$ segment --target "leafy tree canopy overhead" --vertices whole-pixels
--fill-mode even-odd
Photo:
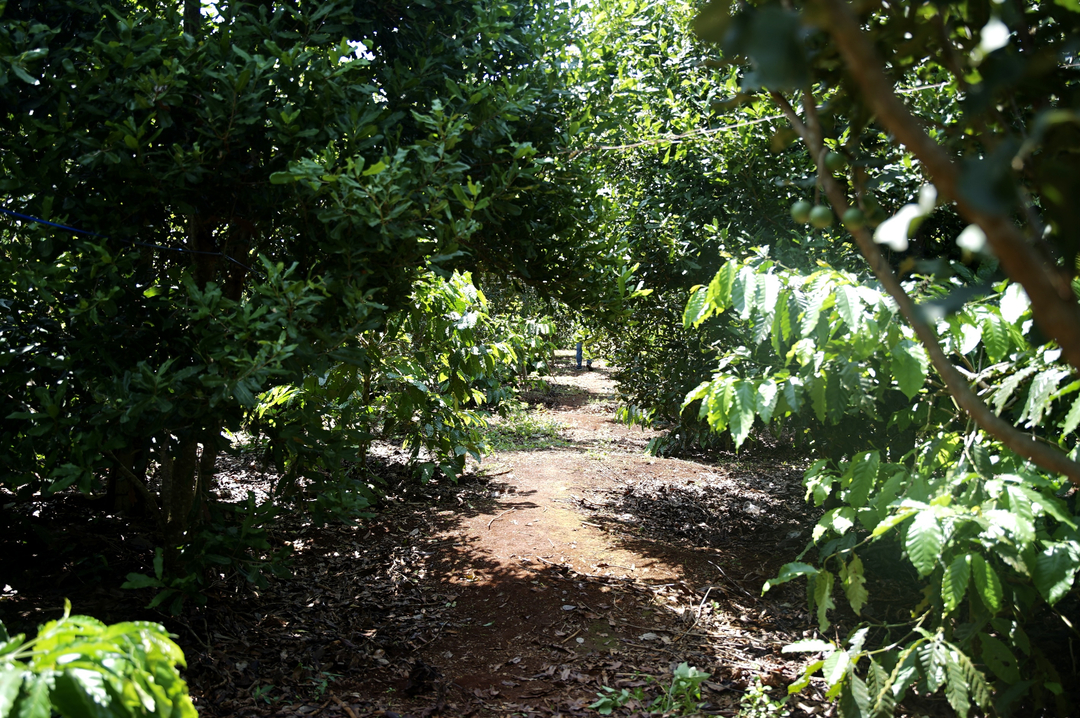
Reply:
[[[211,472],[223,428],[238,429],[264,390],[298,384],[344,363],[363,369],[375,361],[363,336],[384,331],[391,313],[410,306],[415,281],[424,271],[451,277],[454,270],[513,273],[545,291],[604,309],[615,305],[627,278],[613,240],[593,232],[592,179],[550,161],[567,143],[576,100],[561,83],[559,49],[572,29],[566,4],[439,2],[198,2],[11,1],[0,9],[0,161],[4,209],[74,227],[74,232],[4,216],[0,248],[3,354],[0,472],[7,487],[25,494],[76,485],[87,492],[106,474],[153,504],[145,473],[156,463],[161,489],[159,519],[169,546],[179,546]]]

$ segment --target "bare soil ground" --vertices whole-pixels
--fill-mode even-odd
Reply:
[[[273,581],[264,591],[224,583],[203,608],[188,607],[179,618],[152,616],[176,632],[190,664],[187,676],[202,716],[586,716],[602,687],[641,689],[646,701],[629,700],[615,715],[646,715],[647,702],[662,693],[680,662],[708,672],[700,714],[736,716],[743,690],[758,677],[779,697],[801,671],[800,657],[780,653],[785,644],[813,634],[801,585],[785,585],[761,597],[762,583],[805,544],[812,521],[802,500],[801,465],[782,458],[728,456],[716,464],[647,457],[643,450],[651,434],[614,423],[612,385],[603,367],[587,373],[564,365],[543,389],[528,395],[538,413],[563,425],[556,448],[499,451],[456,485],[440,480],[390,493],[375,518],[352,525],[313,526],[297,516],[276,527],[274,539],[294,549],[293,578]],[[0,545],[4,620],[44,621],[70,595],[77,610],[116,620],[145,614],[132,594],[86,579],[76,567],[27,569],[8,549],[32,552],[32,547]],[[222,473],[222,492],[239,494],[266,481],[255,464],[233,458]],[[126,536],[84,539],[120,543],[136,571],[151,549],[130,527]],[[793,716],[831,714],[814,684],[789,704]],[[392,486],[399,467],[389,455],[384,470]]]
[[[705,684],[703,713],[735,716],[743,689],[758,676],[781,692],[802,667],[779,649],[811,631],[800,586],[760,596],[762,583],[805,542],[809,523],[802,497],[801,466],[765,460],[705,464],[647,457],[643,450],[651,434],[614,423],[612,386],[603,367],[588,373],[565,368],[549,380],[549,389],[527,395],[544,418],[563,424],[560,446],[546,450],[501,450],[457,486],[430,484],[421,493],[390,499],[377,518],[361,525],[299,530],[295,577],[241,603],[224,598],[194,631],[210,637],[203,646],[188,645],[192,684],[202,715],[401,715],[597,715],[588,708],[602,688],[641,688],[649,700],[670,684],[673,669],[683,661],[712,675]],[[822,715],[828,711],[811,693],[792,704],[793,715]],[[632,700],[615,714],[640,715],[647,706]]]

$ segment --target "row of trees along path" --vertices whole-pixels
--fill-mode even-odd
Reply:
[[[589,707],[603,687],[641,689],[649,701],[660,695],[682,662],[711,674],[701,692],[707,713],[736,715],[744,688],[761,679],[778,698],[802,670],[797,657],[780,653],[784,645],[812,633],[801,587],[784,586],[761,597],[761,584],[807,540],[808,523],[797,462],[775,449],[729,456],[719,464],[649,457],[644,450],[651,434],[615,423],[613,387],[604,366],[588,373],[566,365],[557,370],[545,389],[528,394],[536,427],[516,432],[520,447],[500,449],[456,486],[437,481],[390,496],[377,517],[355,526],[280,527],[296,551],[295,580],[278,581],[240,605],[233,596],[217,596],[185,637],[193,693],[202,716],[249,715],[597,715]],[[792,704],[793,715],[820,715],[826,711],[811,689]],[[224,481],[258,482],[257,473],[241,466],[223,471]],[[615,714],[638,715],[647,707],[632,699]],[[382,468],[390,478],[398,468],[391,449]],[[542,430],[558,423],[557,439]]]

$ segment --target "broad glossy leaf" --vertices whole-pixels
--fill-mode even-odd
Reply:
[[[921,576],[925,576],[932,572],[938,563],[944,541],[944,533],[940,520],[931,509],[926,509],[917,513],[914,520],[908,528],[905,540],[905,544],[910,560]]]
[[[802,88],[809,81],[808,65],[802,39],[803,30],[799,15],[776,5],[769,5],[762,7],[748,7],[741,12],[726,30],[723,41],[724,52],[746,56],[751,59],[753,70],[744,77],[742,87],[748,90],[767,88],[773,90],[792,90]]]
[[[814,601],[816,606],[819,629],[823,634],[827,632],[831,624],[827,616],[829,610],[835,608],[835,604],[832,598],[832,594],[835,578],[831,572],[824,570],[820,570],[814,580]],[[842,651],[836,651],[840,653],[847,653]]]
[[[921,645],[918,650],[919,659],[923,669],[923,674],[927,682],[930,691],[935,692],[945,683],[948,654],[948,649],[941,641],[931,640]]]
[[[771,419],[779,398],[778,389],[776,382],[770,378],[762,381],[757,387],[756,400],[756,409],[763,422],[768,423]]]
[[[732,289],[732,307],[744,321],[748,319],[755,308],[756,296],[756,288],[759,281],[765,279],[758,276],[752,267],[744,266],[740,271]]]
[[[847,326],[851,333],[859,332],[863,325],[862,313],[863,303],[856,288],[848,285],[841,285],[836,292],[836,308],[841,318]]]
[[[756,404],[755,390],[752,382],[745,380],[739,380],[735,386],[734,399],[729,422],[736,449],[738,449],[748,436],[753,425],[755,416]]]
[[[1003,324],[1001,319],[989,314],[982,322],[982,341],[987,353],[994,362],[1000,361],[1010,349],[1010,342],[1008,330]]]
[[[1051,396],[1056,392],[1059,382],[1070,375],[1069,371],[1059,368],[1051,368],[1039,373],[1032,379],[1024,409],[1019,421],[1029,427],[1037,427],[1041,424],[1043,415],[1051,405]]]
[[[1003,594],[1000,580],[991,565],[979,554],[971,554],[971,572],[977,592],[984,604],[991,612],[995,613],[1001,609]]]
[[[947,681],[945,694],[950,706],[956,711],[958,718],[966,718],[971,706],[971,700],[969,696],[969,687],[961,664],[957,659],[955,650],[949,649],[946,654],[946,673]]]
[[[26,680],[22,699],[19,706],[18,718],[50,718],[52,712],[49,694],[50,684],[52,678],[51,671],[36,674]],[[0,709],[0,716],[4,715]]]
[[[7,665],[0,668],[0,718],[6,718],[11,712],[14,706],[23,682],[23,669],[17,666]]]
[[[808,686],[814,673],[823,667],[826,662],[823,660],[818,660],[810,663],[805,667],[800,678],[789,685],[787,691],[789,695],[800,692]]]
[[[1008,685],[1012,685],[1019,682],[1021,678],[1018,663],[1014,655],[1007,645],[996,637],[986,633],[978,633],[981,650],[981,656],[984,662],[998,678]]]
[[[966,593],[971,573],[968,554],[963,554],[956,557],[946,568],[942,578],[941,593],[943,601],[945,614],[951,614],[959,605]]]
[[[1006,289],[1001,298],[1000,305],[1001,316],[1004,321],[1011,324],[1017,324],[1024,313],[1028,310],[1030,303],[1026,293],[1020,283],[1012,282]]]
[[[822,672],[828,687],[827,695],[834,696],[838,694],[843,680],[852,665],[851,657],[844,649],[838,649],[828,656],[825,660]]]
[[[901,391],[910,399],[916,395],[925,383],[929,366],[929,359],[922,345],[905,338],[894,347],[892,354],[892,373],[898,384]]]
[[[856,615],[861,615],[861,610],[868,600],[869,594],[865,586],[866,582],[862,562],[858,555],[854,555],[853,559],[841,568],[841,579],[844,590],[852,609]]]
[[[1075,559],[1065,547],[1060,545],[1051,545],[1035,555],[1034,566],[1031,567],[1034,581],[1036,587],[1050,605],[1054,605],[1068,594],[1073,584],[1076,572],[1080,567]]]
[[[1062,426],[1062,436],[1068,435],[1075,431],[1080,422],[1080,395],[1074,401],[1070,409]]]
[[[858,454],[853,458],[849,467],[851,474],[851,480],[846,501],[850,505],[856,508],[862,508],[866,503],[870,492],[875,484],[880,466],[880,454],[876,451],[869,451]]]
[[[818,569],[808,564],[797,562],[792,562],[781,567],[777,577],[766,581],[761,592],[766,593],[770,588],[785,583],[799,577],[817,575]]]
[[[704,287],[698,287],[691,295],[684,310],[683,321],[684,328],[690,328],[696,326],[707,317],[710,310],[706,301],[708,289]]]
[[[816,329],[819,321],[823,305],[830,295],[828,289],[815,291],[809,298],[805,309],[801,318],[801,337],[806,338],[810,336]]]

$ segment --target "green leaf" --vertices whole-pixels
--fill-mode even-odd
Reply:
[[[996,362],[1001,360],[1009,350],[1010,344],[1007,326],[1004,325],[1001,319],[990,314],[984,320],[982,326],[982,336],[983,344],[992,361]]]
[[[946,672],[948,657],[948,650],[945,644],[938,640],[931,640],[921,645],[917,652],[930,693],[935,692],[946,682]]]
[[[255,407],[258,403],[256,396],[252,392],[246,385],[244,381],[240,381],[235,384],[233,388],[233,396],[241,406],[249,408]]]
[[[892,716],[895,706],[895,698],[890,690],[892,686],[892,676],[871,656],[867,674],[868,686],[870,693],[871,703],[870,708],[872,716]]]
[[[1006,289],[1003,294],[1000,301],[1000,310],[1002,319],[1009,324],[1017,324],[1022,316],[1029,308],[1030,302],[1021,284],[1012,281]]]
[[[18,718],[49,718],[52,714],[52,706],[49,694],[52,677],[52,671],[47,671],[27,677],[24,685],[23,696],[19,706]]]
[[[835,578],[833,574],[825,570],[819,570],[814,581],[814,599],[817,610],[819,629],[822,634],[826,633],[831,625],[827,616],[828,611],[836,607],[832,598],[832,594]]]
[[[1003,595],[1001,583],[992,566],[979,554],[972,554],[971,559],[971,571],[976,589],[985,606],[992,612],[995,613],[1001,609]]]
[[[698,325],[709,315],[709,306],[706,300],[708,293],[708,289],[704,287],[698,287],[692,293],[685,307],[683,318],[683,322],[684,328],[690,328]]]
[[[880,454],[876,451],[867,451],[854,456],[848,469],[851,473],[851,479],[846,500],[849,505],[855,508],[862,508],[866,503],[870,492],[876,481],[880,466]]]
[[[892,372],[901,390],[908,399],[912,399],[924,385],[929,367],[929,359],[922,345],[905,338],[895,346],[892,353]]]
[[[756,296],[756,289],[759,278],[755,273],[752,267],[744,266],[740,271],[737,279],[732,288],[732,307],[744,321],[748,319],[755,306]]]
[[[782,392],[784,400],[793,413],[798,414],[801,410],[803,402],[803,394],[804,388],[801,381],[798,377],[791,377],[782,384]]]
[[[869,594],[865,587],[866,581],[862,562],[859,556],[855,555],[850,562],[842,566],[840,574],[844,590],[852,609],[856,615],[861,615],[861,609],[866,604]]]
[[[40,81],[30,75],[17,63],[11,63],[9,66],[16,76],[25,83],[35,86],[39,85]]]
[[[995,413],[1001,414],[1005,404],[1016,390],[1016,389],[1025,379],[1036,371],[1035,367],[1029,366],[1021,369],[1004,380],[1001,385],[991,398],[991,402],[994,407]]]
[[[128,573],[126,582],[120,587],[126,589],[138,589],[152,587],[163,587],[164,585],[159,579],[136,573]]]
[[[971,659],[957,647],[953,646],[953,656],[960,667],[963,676],[967,684],[969,693],[979,707],[985,710],[990,706],[992,697],[989,686],[982,672],[976,668]]]
[[[948,650],[946,654],[946,671],[947,681],[945,694],[950,705],[954,710],[959,718],[966,718],[970,707],[969,686],[961,664],[957,658],[955,650]]]
[[[819,421],[826,424],[828,406],[827,402],[828,380],[828,374],[822,374],[812,378],[809,390],[811,400],[811,404],[815,414]]]
[[[362,175],[366,177],[381,173],[389,166],[384,161],[379,161],[363,170]]]
[[[917,513],[913,522],[908,528],[905,543],[910,560],[921,576],[926,576],[934,570],[940,557],[941,551],[944,541],[944,533],[940,522],[933,510],[927,509]]]
[[[1074,401],[1070,410],[1068,413],[1062,426],[1062,437],[1075,431],[1080,422],[1080,395]]]
[[[771,419],[777,405],[779,397],[777,384],[773,379],[769,378],[762,381],[757,387],[756,402],[757,404],[756,409],[763,422],[768,423]]]
[[[688,406],[695,401],[703,399],[707,396],[711,386],[711,382],[703,382],[698,386],[687,394],[684,400],[681,408],[685,409]]]
[[[278,172],[272,173],[269,177],[271,184],[289,184],[297,181],[297,178],[290,172]]]
[[[774,90],[794,90],[804,87],[809,80],[808,63],[802,40],[802,26],[800,15],[776,5],[768,5],[758,8],[745,7],[736,17],[732,26],[724,36],[722,48],[726,55],[743,55],[751,59],[752,70],[744,76],[742,83],[743,89],[756,89],[762,87]]]
[[[771,588],[782,584],[802,576],[810,576],[818,574],[818,569],[805,563],[793,562],[782,566],[777,577],[766,581],[762,590],[763,594]]]
[[[1034,581],[1036,587],[1050,605],[1055,604],[1068,594],[1073,584],[1076,572],[1079,567],[1075,559],[1065,546],[1058,544],[1054,544],[1035,555],[1035,566],[1031,567]]]
[[[723,312],[732,302],[732,293],[735,280],[739,273],[739,264],[734,261],[728,261],[720,269],[715,276],[709,287],[709,303],[715,307],[717,312]]]
[[[844,684],[840,704],[840,712],[843,718],[867,715],[870,707],[870,695],[865,681],[852,670],[850,680]]]
[[[862,314],[863,304],[856,287],[844,285],[837,288],[836,297],[836,307],[839,314],[851,333],[856,333],[860,331],[863,325]]]
[[[6,718],[13,709],[23,682],[23,670],[16,666],[8,665],[0,669],[0,718]]]
[[[820,317],[823,305],[830,295],[827,289],[815,291],[810,297],[808,304],[801,317],[800,334],[801,338],[807,338],[816,330]]]
[[[775,316],[778,322],[777,328],[780,332],[780,336],[785,342],[790,340],[793,334],[791,303],[793,296],[790,291],[784,290],[779,298]],[[777,348],[777,354],[782,353]]]
[[[53,704],[68,718],[110,718],[111,714],[108,707],[113,702],[106,687],[104,675],[97,671],[81,668],[70,668],[56,675],[51,696]]]
[[[873,530],[871,536],[875,538],[882,535],[918,512],[906,509],[898,513],[888,516],[879,523]]]
[[[978,635],[981,647],[981,656],[983,661],[997,677],[1007,685],[1018,683],[1021,679],[1018,663],[1014,655],[1005,643],[996,637],[981,631]]]
[[[756,403],[753,383],[745,380],[739,380],[735,386],[734,399],[729,419],[732,436],[737,450],[746,439],[749,434],[754,422]]]
[[[814,673],[825,665],[825,660],[818,660],[810,663],[806,666],[800,678],[788,686],[787,691],[789,695],[800,692],[808,686]]]
[[[1033,428],[1039,426],[1042,422],[1043,415],[1051,404],[1051,397],[1056,391],[1058,385],[1062,379],[1069,376],[1069,371],[1058,368],[1051,368],[1037,374],[1031,382],[1025,407],[1019,419],[1020,424],[1026,422],[1026,427]]]
[[[969,555],[963,554],[956,557],[946,569],[942,578],[941,593],[944,606],[944,613],[947,615],[953,612],[959,605],[966,593],[970,578],[970,572]]]
[[[828,687],[827,694],[830,697],[834,697],[838,694],[844,678],[852,666],[851,658],[847,651],[842,649],[838,649],[826,657],[822,671]]]

